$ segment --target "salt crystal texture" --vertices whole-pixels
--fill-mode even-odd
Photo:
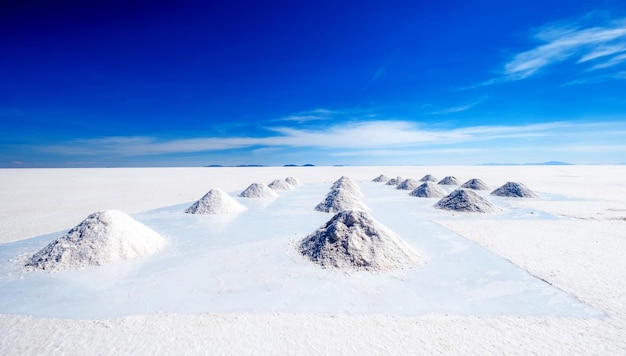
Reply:
[[[456,177],[452,176],[447,176],[437,183],[440,185],[459,185],[460,183],[460,182]]]
[[[286,177],[285,180],[286,182],[295,187],[296,186],[298,186],[302,184],[302,182],[301,182],[297,179],[295,177],[289,176],[290,177]]]
[[[389,181],[389,177],[386,176],[381,174],[382,175],[380,175],[372,180],[372,182],[377,182],[384,183]]]
[[[438,186],[431,182],[425,182],[408,194],[416,197],[435,198],[439,198],[444,197],[447,193],[442,189]]]
[[[283,179],[276,179],[269,184],[268,187],[274,190],[289,190],[293,189],[293,186]]]
[[[259,183],[253,183],[238,195],[241,197],[250,198],[274,198],[278,197],[278,194],[267,186],[263,184]]]
[[[228,194],[220,189],[212,189],[201,198],[201,199],[197,201],[185,211],[185,213],[192,214],[232,214],[241,212],[247,209],[247,208],[228,195]]]
[[[335,213],[347,210],[369,210],[369,208],[363,203],[355,192],[345,188],[338,188],[336,189],[332,189],[326,196],[323,202],[319,203],[314,209],[317,211],[324,212]]]
[[[397,176],[399,177],[389,179],[386,184],[387,185],[396,185],[400,183],[405,179],[400,176]]]
[[[360,189],[357,184],[352,181],[349,177],[343,176],[337,180],[332,184],[331,189],[331,190],[344,189],[345,189],[357,195],[361,196],[363,195]]]
[[[409,178],[404,180],[397,185],[396,189],[403,190],[413,190],[420,186],[420,182],[417,181]]]
[[[492,192],[491,195],[504,197],[527,198],[536,198],[539,196],[535,192],[531,190],[523,184],[518,182],[508,182],[503,185]]]
[[[423,258],[420,252],[400,238],[392,231],[372,218],[366,211],[344,211],[337,214],[329,221],[312,234],[308,236],[300,242],[299,249],[300,253],[315,263],[325,268],[334,268],[352,270],[383,271],[394,269],[412,267],[423,263]]]
[[[426,175],[420,179],[420,182],[437,182],[438,180],[437,178],[432,175],[428,174]]]
[[[466,189],[457,189],[436,203],[435,207],[440,209],[464,212],[468,212],[491,213],[499,210],[497,207],[481,196],[473,191]]]
[[[166,240],[154,231],[126,214],[116,210],[109,210],[91,214],[78,225],[73,228],[66,234],[58,238],[36,253],[27,261],[26,266],[52,271],[84,268],[90,266],[97,266],[115,263],[120,261],[133,259],[153,254],[165,246]]]
[[[469,180],[462,185],[461,184],[460,188],[464,188],[476,190],[487,190],[490,188],[489,187],[485,182],[480,179],[475,178]]]

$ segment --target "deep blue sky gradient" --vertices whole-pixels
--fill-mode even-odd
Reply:
[[[60,166],[125,166],[235,164],[463,164],[565,160],[577,163],[616,163],[626,161],[625,139],[626,89],[626,39],[619,31],[626,29],[626,3],[619,1],[389,1],[138,1],[22,1],[0,3],[0,98],[0,167]],[[550,62],[531,72],[507,72],[507,66],[521,54],[593,28],[619,32],[607,39],[577,44],[555,54],[541,52],[538,59]],[[441,139],[399,140],[380,123],[401,124],[397,131],[439,133]],[[329,141],[345,139],[354,127],[362,141],[338,146]],[[612,54],[581,62],[581,57],[612,47]],[[502,137],[503,128],[520,127],[523,137]],[[482,127],[499,128],[493,137],[476,133]],[[545,40],[538,37],[552,29],[559,29],[557,37]],[[451,140],[458,130],[470,129],[470,136]],[[206,140],[201,143],[190,148],[189,140]],[[295,138],[283,143],[284,136]]]

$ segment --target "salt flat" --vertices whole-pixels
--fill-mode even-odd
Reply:
[[[248,311],[238,308],[234,294],[212,303],[202,302],[209,309],[194,309],[202,300],[191,300],[184,309],[163,306],[107,315],[104,307],[90,315],[74,301],[57,294],[60,309],[53,304],[37,309],[15,296],[15,303],[29,308],[19,310],[2,309],[0,329],[0,350],[3,354],[59,352],[74,353],[165,353],[183,349],[191,354],[208,350],[218,353],[309,353],[313,354],[396,353],[413,354],[418,350],[423,353],[548,352],[599,354],[626,352],[626,342],[621,335],[626,324],[626,260],[623,255],[626,250],[626,186],[622,181],[626,168],[621,166],[567,167],[345,167],[120,169],[0,170],[1,231],[4,253],[17,246],[25,251],[73,226],[91,212],[111,208],[125,211],[165,234],[207,228],[206,222],[184,223],[185,216],[176,219],[179,228],[164,223],[211,188],[218,187],[234,194],[253,182],[268,183],[278,177],[295,176],[306,185],[279,198],[268,206],[255,208],[231,221],[224,221],[211,243],[233,244],[226,236],[246,236],[232,232],[238,219],[254,226],[266,237],[279,225],[282,236],[296,238],[319,225],[329,217],[304,208],[311,202],[322,200],[325,186],[344,174],[359,182],[373,216],[430,253],[432,270],[422,271],[421,279],[409,272],[391,275],[414,283],[439,280],[462,281],[463,288],[442,290],[443,298],[407,305],[406,299],[416,300],[425,294],[418,289],[409,299],[404,291],[387,284],[373,285],[368,293],[381,297],[374,302],[350,304],[349,299],[359,294],[314,291],[306,294],[306,286],[287,290],[296,291],[290,298],[280,293],[285,284],[297,284],[298,278],[277,277],[264,280],[221,281],[224,292],[244,286],[274,288],[265,302],[256,300]],[[480,216],[434,212],[424,201],[368,181],[380,174],[417,178],[430,173],[440,178],[453,174],[462,181],[478,177],[494,188],[510,180],[521,181],[543,196],[539,200],[491,200],[506,209],[502,214]],[[547,290],[534,299],[514,297],[499,310],[485,310],[469,296],[468,281],[448,274],[455,263],[461,271],[490,265],[445,257],[455,251],[471,250],[486,254],[478,260],[510,266],[507,282],[517,273]],[[332,274],[301,261],[303,271],[333,287],[358,280],[381,282],[386,276]],[[544,298],[547,293],[558,293],[581,306],[587,314],[565,312]],[[283,251],[283,263],[294,263],[281,241],[271,237],[266,244],[258,244],[259,256]],[[221,258],[235,260],[238,255],[235,245],[231,255],[203,256],[205,262]],[[184,250],[207,243],[181,239],[177,247]],[[268,267],[243,260],[240,266],[277,273]],[[60,275],[35,274],[44,285]],[[504,300],[515,287],[502,283]],[[1,255],[6,269],[11,258],[10,253]],[[203,272],[208,280],[218,272],[209,269]],[[414,309],[384,307],[401,303]],[[137,289],[142,301],[154,301]],[[498,290],[478,287],[473,293]],[[3,287],[2,297],[8,301],[9,293]],[[419,236],[433,236],[437,239],[420,240]],[[208,283],[200,287],[211,289],[216,283]],[[183,269],[176,277],[190,276]],[[71,308],[79,314],[62,314]],[[153,260],[153,268],[165,265]],[[309,304],[326,307],[306,309]],[[333,304],[332,295],[340,296]],[[74,273],[77,282],[81,272]]]

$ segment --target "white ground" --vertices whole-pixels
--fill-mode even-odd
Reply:
[[[81,354],[227,353],[232,354],[324,354],[509,353],[626,354],[626,187],[624,166],[567,167],[429,167],[219,168],[18,170],[0,170],[0,228],[1,276],[0,354],[72,353]],[[333,182],[343,174],[360,183],[373,216],[429,255],[430,274],[417,270],[398,275],[330,274],[290,255],[283,241],[310,233],[331,215],[311,211]],[[153,259],[119,268],[118,273],[82,271],[70,275],[22,274],[14,269],[20,262],[11,253],[41,246],[62,231],[74,226],[93,211],[115,208],[130,213],[141,221],[169,231],[175,248],[160,254],[162,264]],[[197,253],[227,242],[226,230],[243,239],[233,228],[240,218],[263,223],[251,239],[259,238],[259,258],[281,252],[282,268],[256,262],[233,272],[234,280],[220,280],[229,298],[217,298],[211,282],[196,286],[210,298],[194,297],[175,306],[166,295],[160,301],[146,291],[151,286],[191,286],[165,273],[150,281],[137,279],[133,269],[169,266],[190,248]],[[542,196],[532,200],[488,198],[506,210],[500,214],[478,216],[430,210],[428,199],[410,197],[387,185],[368,182],[380,174],[418,178],[428,173],[438,176],[455,175],[462,181],[477,176],[494,188],[510,180],[522,182]],[[221,221],[213,239],[200,240],[177,238],[175,231],[198,232],[207,222],[189,223],[175,214],[214,186],[235,194],[254,181],[268,181],[291,174],[306,184],[266,205],[258,205],[231,221]],[[206,255],[186,270],[180,266],[169,270],[175,277],[201,266],[212,266],[195,274],[210,280],[224,272],[209,263],[214,257],[226,260],[240,255],[236,247],[230,253]],[[119,286],[107,291],[99,301],[87,303],[80,296],[97,296],[80,278],[99,276],[110,278],[104,282]],[[442,280],[444,298],[433,298],[419,282],[434,284]],[[258,296],[269,290],[265,300],[238,298],[229,288],[238,288]],[[263,279],[241,277],[254,270],[285,274]],[[299,281],[317,279],[322,290],[301,285]],[[277,237],[267,218],[271,217],[280,225],[282,238]],[[369,302],[349,304],[350,297],[369,295]],[[500,284],[488,284],[495,271],[506,277]],[[348,284],[351,290],[337,296],[335,287]],[[465,267],[472,271],[464,280],[456,273]],[[119,301],[126,294],[134,303]],[[137,289],[129,289],[133,281],[140,282]],[[109,310],[90,308],[110,305]],[[294,293],[291,298],[280,290]],[[410,286],[413,294],[406,298]]]

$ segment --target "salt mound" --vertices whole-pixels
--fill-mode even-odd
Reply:
[[[268,187],[274,190],[289,190],[293,189],[293,186],[283,179],[276,179],[269,184]]]
[[[404,180],[400,183],[397,185],[396,189],[403,190],[413,190],[417,188],[420,184],[418,181],[409,178],[409,179]]]
[[[425,182],[408,194],[417,197],[435,198],[439,198],[444,197],[447,193],[442,189],[436,185],[432,182]]]
[[[241,197],[252,198],[274,198],[279,195],[267,186],[263,184],[259,183],[252,183],[251,185],[238,195]]]
[[[333,268],[375,271],[383,271],[392,269],[413,267],[421,263],[423,259],[419,252],[389,229],[376,221],[365,211],[344,211],[337,214],[323,226],[300,242],[299,249],[300,253],[307,257],[312,261],[325,268]]]
[[[464,188],[476,190],[488,190],[489,186],[483,181],[479,179],[474,178],[476,179],[471,179],[464,183],[464,184],[460,186],[460,188]]]
[[[402,177],[398,176],[397,178],[392,178],[387,181],[386,185],[397,185],[403,181],[404,179]]]
[[[481,196],[473,191],[465,189],[457,189],[436,203],[435,207],[440,209],[456,211],[469,212],[491,213],[497,211],[498,208]]]
[[[361,201],[356,193],[348,189],[342,188],[336,188],[338,189],[333,189],[326,195],[325,200],[317,205],[314,209],[317,211],[323,212],[336,213],[347,210],[369,210],[369,208]]]
[[[456,177],[452,176],[447,176],[437,183],[440,185],[459,185],[460,183],[460,182]]]
[[[439,180],[432,175],[428,174],[426,175],[419,180],[422,182],[436,182]]]
[[[353,193],[354,194],[361,196],[363,195],[358,186],[349,177],[343,176],[342,177],[333,183],[331,187],[331,191],[333,190],[344,189]]]
[[[505,197],[528,198],[536,198],[539,196],[523,184],[516,182],[507,182],[502,186],[493,191],[490,195]]]
[[[122,212],[115,210],[109,210],[91,214],[78,225],[73,228],[66,234],[58,238],[36,253],[27,261],[26,266],[49,270],[63,270],[84,268],[90,266],[99,266],[149,255],[161,249],[166,244],[166,240],[151,229]]]
[[[185,211],[185,213],[192,214],[232,214],[241,212],[248,209],[220,189],[212,189],[201,198],[201,199],[197,201]]]
[[[372,180],[372,182],[380,182],[384,183],[389,181],[389,177],[386,176],[381,174],[382,175],[380,175]]]
[[[295,178],[290,176],[290,177],[285,178],[285,181],[294,187],[302,184],[299,180]]]

